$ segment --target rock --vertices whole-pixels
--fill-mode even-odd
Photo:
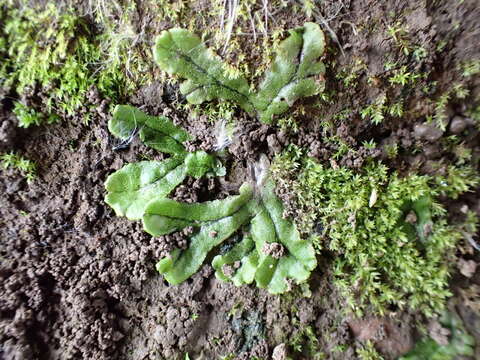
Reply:
[[[443,133],[443,131],[433,124],[429,124],[423,123],[425,124],[416,124],[414,127],[414,134],[415,138],[420,139],[424,139],[428,141],[433,142],[437,140],[442,137]]]
[[[165,336],[165,330],[163,326],[159,325],[158,325],[155,329],[153,333],[153,339],[159,343],[161,343],[163,339]]]
[[[267,142],[269,147],[272,151],[275,154],[280,152],[282,148],[275,134],[271,134],[267,136]]]
[[[280,130],[277,136],[278,141],[284,145],[287,143],[288,139],[288,135],[286,131],[284,130]]]
[[[287,358],[287,349],[285,344],[283,343],[278,345],[274,348],[272,356],[272,360],[286,360]]]
[[[464,117],[459,116],[455,116],[451,121],[449,131],[453,134],[459,134],[463,132],[467,127],[467,122]]]

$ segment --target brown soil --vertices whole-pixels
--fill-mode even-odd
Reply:
[[[140,224],[117,217],[104,202],[104,181],[111,172],[144,156],[155,160],[163,157],[135,140],[125,149],[115,150],[116,140],[109,135],[107,125],[109,116],[101,106],[103,99],[93,97],[90,101],[100,109],[87,126],[76,118],[59,124],[25,130],[17,128],[10,98],[0,92],[0,150],[14,150],[37,162],[39,169],[38,179],[29,184],[13,170],[0,169],[0,359],[184,359],[187,352],[191,358],[215,359],[234,353],[237,359],[270,358],[283,359],[281,344],[287,344],[288,351],[298,359],[309,359],[308,352],[321,352],[329,359],[356,359],[355,349],[369,339],[387,359],[394,359],[410,349],[418,337],[415,327],[424,320],[414,314],[399,313],[389,319],[370,316],[358,320],[345,313],[343,300],[332,286],[328,255],[324,257],[310,282],[311,295],[299,288],[283,296],[274,296],[253,287],[237,287],[217,281],[208,265],[180,286],[170,286],[154,270],[154,264],[164,250],[163,245],[143,232]],[[325,140],[320,119],[332,119],[335,126],[328,135],[336,135],[358,152],[345,154],[337,164],[360,169],[366,157],[381,159],[400,172],[417,171],[431,174],[430,160],[443,159],[447,164],[455,157],[438,139],[457,133],[476,159],[480,157],[479,134],[468,116],[469,103],[478,97],[480,80],[472,77],[467,84],[470,94],[466,100],[453,100],[447,108],[449,127],[438,136],[429,129],[419,129],[431,107],[426,96],[418,92],[407,93],[406,114],[401,119],[376,126],[354,114],[346,120],[333,117],[342,110],[362,108],[380,95],[383,88],[369,85],[366,73],[380,78],[386,60],[402,62],[404,56],[386,35],[387,17],[398,16],[407,24],[411,41],[429,53],[418,65],[418,72],[432,72],[428,81],[438,81],[437,90],[428,97],[435,98],[462,77],[454,68],[459,61],[480,58],[478,42],[480,7],[476,0],[457,2],[425,1],[389,1],[353,0],[343,2],[345,6],[329,24],[343,45],[345,57],[332,42],[327,61],[337,60],[327,71],[327,88],[339,92],[335,102],[319,110],[314,107],[300,117],[298,133],[286,132],[241,115],[238,139],[230,148],[231,176],[226,179],[197,183],[191,178],[176,190],[175,197],[184,201],[205,200],[235,192],[248,164],[262,152],[271,157],[287,144],[295,143],[308,148],[320,161],[328,162],[339,147]],[[451,302],[463,319],[467,328],[480,345],[480,276],[480,254],[467,243],[460,244],[458,270],[452,281],[453,298]],[[176,87],[155,83],[142,88],[127,101],[152,114],[167,114],[194,134],[198,140],[190,146],[208,150],[214,144],[206,118],[191,119],[171,104],[179,100]],[[352,66],[357,58],[366,63],[355,87],[343,88],[331,72]],[[400,147],[399,156],[391,160],[384,152],[367,150],[361,143],[372,138],[379,144],[397,143]],[[464,205],[480,213],[480,191],[449,205],[453,217],[461,214]],[[301,16],[289,18],[287,9],[275,14],[291,27],[300,24],[306,19]],[[158,32],[169,26],[146,17],[143,21]],[[335,2],[327,1],[323,13],[335,13]],[[435,50],[441,40],[447,40],[446,49],[440,53]],[[389,98],[395,98],[400,90],[390,89]],[[424,150],[412,156],[413,148]]]

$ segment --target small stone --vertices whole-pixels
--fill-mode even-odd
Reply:
[[[437,146],[433,145],[428,145],[423,148],[423,156],[424,154],[426,158],[430,160],[438,158],[441,156],[441,152],[439,150]]]
[[[280,130],[277,137],[278,141],[283,144],[286,144],[288,137],[288,135],[286,131],[284,130]]]
[[[269,147],[272,151],[274,153],[278,153],[280,152],[282,148],[275,134],[272,134],[267,136],[267,142]]]
[[[463,132],[467,127],[467,122],[464,117],[459,116],[455,116],[451,121],[449,131],[453,134],[459,134]]]
[[[181,348],[185,346],[186,345],[188,341],[187,342],[187,337],[185,336],[181,336],[179,339],[178,344],[180,348],[181,346]]]
[[[443,133],[444,132],[433,124],[429,124],[423,123],[425,124],[416,124],[414,128],[414,134],[415,138],[420,139],[424,139],[428,141],[433,142],[437,140],[442,137]]]
[[[178,311],[174,308],[169,308],[167,311],[166,315],[166,319],[169,321],[171,321],[178,317],[179,315]]]
[[[460,271],[461,274],[468,278],[470,278],[475,274],[477,266],[477,264],[474,260],[470,260],[460,259],[458,263],[458,267]]]
[[[417,221],[417,216],[414,211],[412,211],[406,216],[405,221],[406,222],[411,224],[415,224]]]
[[[155,329],[153,333],[153,339],[159,343],[162,341],[165,335],[165,330],[162,325],[158,325]]]
[[[274,242],[272,243],[265,243],[262,249],[263,253],[264,253],[271,256],[276,259],[277,259],[281,258],[284,254],[285,253],[285,249],[282,244]]]
[[[285,344],[283,343],[278,345],[274,348],[272,356],[272,360],[286,360],[287,358],[287,348]]]
[[[377,188],[373,188],[370,197],[369,202],[369,206],[370,208],[374,206],[376,202],[378,197],[378,193],[376,189]]]
[[[113,340],[114,342],[118,342],[120,340],[124,338],[124,335],[118,331],[114,332],[113,336]]]
[[[431,223],[426,223],[423,227],[423,232],[425,237],[427,237],[432,233],[433,227]]]

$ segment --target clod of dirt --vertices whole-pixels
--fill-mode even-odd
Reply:
[[[370,340],[376,344],[376,348],[381,352],[385,354],[389,354],[392,358],[396,358],[401,355],[406,353],[412,348],[414,343],[412,335],[412,330],[408,324],[410,322],[396,321],[387,317],[381,318],[371,317],[367,317],[363,319],[352,319],[347,322],[355,338],[360,341],[363,342]]]
[[[177,187],[172,194],[172,198],[177,201],[189,203],[193,203],[205,200],[209,193],[211,194],[215,193],[219,197],[225,196],[224,192],[220,189],[217,183],[215,178],[207,178],[203,177],[199,179],[196,179],[192,177],[188,177],[183,184]]]
[[[188,244],[188,240],[191,235],[194,231],[194,227],[190,226],[185,228],[181,231],[176,232],[166,235],[161,236],[156,239],[158,244],[156,249],[154,253],[157,258],[162,258],[169,255],[173,249],[177,248],[182,249],[186,249]]]
[[[454,116],[450,124],[449,131],[453,134],[460,134],[467,128],[468,124],[468,123],[464,117],[458,116]]]
[[[458,260],[458,264],[457,264],[461,274],[468,278],[470,278],[475,274],[476,270],[478,264],[473,260],[466,260],[462,258]]]
[[[262,153],[266,153],[265,149],[268,144],[267,141],[268,134],[272,131],[272,128],[257,121],[248,120],[239,122],[237,126],[238,131],[234,134],[234,138],[232,144],[229,148],[230,153],[234,155],[237,159],[255,159],[258,154]],[[271,138],[270,142],[274,143],[274,138]]]
[[[212,129],[213,125],[209,122],[207,116],[203,115],[196,117],[190,116],[189,121],[195,126],[189,125],[184,126],[190,134],[193,135],[194,139],[186,142],[185,145],[187,150],[191,152],[191,151],[202,150],[207,152],[211,152],[215,150],[215,146],[217,143],[216,134]]]
[[[231,277],[233,276],[235,272],[234,268],[231,265],[225,264],[222,267],[222,271],[227,277]]]
[[[265,243],[262,250],[265,254],[269,255],[276,259],[278,259],[282,257],[285,253],[285,249],[283,245],[279,243],[274,242],[272,243]]]
[[[272,356],[272,360],[286,360],[287,358],[288,353],[287,352],[287,348],[285,344],[283,343],[278,345],[274,348]]]
[[[438,320],[433,320],[429,323],[428,328],[428,330],[429,336],[439,344],[444,346],[449,344],[449,337],[451,333],[449,329],[442,327]]]
[[[164,106],[162,99],[164,92],[164,86],[159,82],[155,82],[141,87],[134,96],[132,96],[131,100],[133,104],[142,104],[144,110],[148,113],[159,113]]]
[[[441,138],[443,134],[443,131],[436,126],[432,124],[428,124],[424,123],[425,124],[416,124],[414,127],[414,134],[415,138],[419,139],[423,139],[428,141],[433,142]]]
[[[282,147],[280,144],[280,143],[275,134],[271,134],[267,136],[267,141],[269,148],[273,154],[279,153],[282,149]]]
[[[5,150],[12,149],[16,135],[17,135],[18,129],[16,122],[10,117],[4,116],[0,117],[4,119],[0,124],[0,150]]]

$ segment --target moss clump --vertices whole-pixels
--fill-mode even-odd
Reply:
[[[305,233],[317,231],[317,249],[326,248],[334,253],[333,264],[336,284],[346,298],[351,309],[360,313],[368,303],[377,312],[383,314],[392,306],[419,310],[428,315],[443,307],[445,298],[451,295],[447,289],[449,254],[462,233],[448,224],[445,209],[435,201],[439,194],[458,194],[457,190],[466,191],[479,180],[472,174],[467,178],[451,175],[438,180],[427,176],[412,175],[401,178],[396,172],[389,173],[386,166],[371,162],[360,175],[349,169],[326,167],[303,155],[299,148],[292,147],[277,158],[272,168],[275,179],[280,186],[278,193],[284,199],[294,193],[296,198],[287,199],[296,209],[295,218],[300,229]],[[457,170],[457,175],[466,172]]]
[[[29,183],[34,180],[37,175],[37,166],[35,162],[27,159],[20,155],[13,152],[8,153],[0,154],[0,163],[3,168],[6,169],[10,168],[15,169],[21,173]]]
[[[87,23],[85,19],[77,15],[71,10],[61,11],[51,3],[44,9],[27,7],[15,8],[5,1],[0,1],[0,19],[2,26],[0,33],[0,87],[6,88],[16,93],[19,101],[15,102],[14,111],[22,127],[54,122],[61,117],[55,115],[74,115],[79,108],[87,103],[87,93],[90,88],[95,87],[99,90],[102,97],[108,97],[115,101],[124,96],[133,88],[121,65],[117,62],[109,62],[108,52],[100,46],[108,40],[108,35],[94,33],[92,25]]]

